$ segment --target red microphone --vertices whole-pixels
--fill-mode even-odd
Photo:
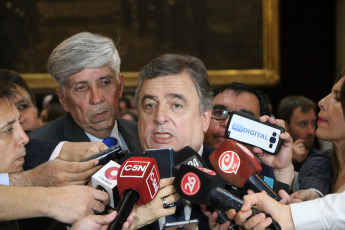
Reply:
[[[242,188],[246,185],[250,188],[257,192],[266,191],[267,194],[276,200],[280,200],[280,197],[260,178],[258,174],[263,170],[258,160],[250,150],[241,144],[233,140],[225,139],[212,153],[209,157],[211,163],[216,172],[222,176],[225,180],[231,184]]]
[[[146,204],[153,200],[157,194],[159,189],[160,183],[160,177],[157,164],[155,158],[143,157],[131,157],[122,164],[119,170],[117,181],[117,186],[121,199],[116,209],[118,213],[116,217],[112,223],[108,226],[107,230],[121,229],[123,225],[127,219],[133,207],[136,203],[141,204]]]
[[[243,200],[227,191],[224,187],[226,183],[224,179],[215,172],[209,169],[200,167],[195,167],[190,165],[182,164],[176,175],[174,180],[173,185],[177,193],[183,198],[192,202],[196,204],[203,204],[212,206],[214,208],[222,210],[227,211],[231,209],[235,209],[238,213],[243,205]],[[272,223],[268,228],[279,230],[281,229],[280,225],[276,221],[272,219]],[[251,216],[253,216],[261,212],[253,208]],[[265,213],[266,217],[270,215]]]

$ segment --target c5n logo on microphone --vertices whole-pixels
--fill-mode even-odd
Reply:
[[[232,173],[237,174],[238,170],[240,166],[240,159],[236,152],[232,151],[224,151],[219,158],[218,163],[219,167],[223,172],[228,173]]]
[[[132,177],[143,178],[144,174],[150,163],[151,162],[135,161],[126,161],[121,172],[121,177]]]
[[[153,165],[152,169],[149,175],[146,180],[146,183],[152,200],[152,198],[156,195],[158,191],[160,186],[159,185],[160,179],[159,174],[155,166]]]
[[[192,172],[188,172],[182,177],[181,184],[181,189],[184,194],[188,196],[192,196],[196,194],[200,189],[200,180],[198,176],[194,173]]]
[[[110,180],[117,180],[118,170],[119,172],[119,167],[111,167],[107,169],[104,174],[105,174],[105,177]]]

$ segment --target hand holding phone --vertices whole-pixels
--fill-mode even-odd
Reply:
[[[268,122],[261,122],[258,118],[249,115],[242,112],[236,111],[232,111],[225,132],[225,137],[231,139],[235,140],[244,144],[249,144],[249,145],[258,147],[270,154],[274,155],[278,153],[280,148],[283,141],[278,136],[286,130],[282,127]]]

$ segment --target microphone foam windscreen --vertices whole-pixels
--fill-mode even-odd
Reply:
[[[205,162],[201,156],[193,149],[189,146],[187,146],[176,152],[175,153],[175,167],[180,166],[178,165],[184,164],[201,167],[207,167],[206,163]]]
[[[121,197],[124,192],[129,189],[135,190],[139,193],[140,197],[137,203],[140,204],[145,204],[150,202],[157,194],[159,189],[160,183],[160,177],[155,158],[145,157],[132,157],[125,161],[120,167],[117,182],[118,190]]]
[[[173,185],[176,191],[179,195],[185,199],[197,204],[203,204],[210,205],[210,195],[213,189],[217,187],[225,187],[226,181],[222,178],[215,172],[209,169],[200,167],[196,167],[188,165],[182,164],[176,175],[174,180]]]
[[[253,174],[261,172],[262,168],[259,162],[252,152],[247,148],[241,144],[233,140],[225,139],[212,153],[209,157],[210,161],[216,172],[220,174],[225,180],[234,185],[238,187],[244,187],[244,185],[247,181]]]

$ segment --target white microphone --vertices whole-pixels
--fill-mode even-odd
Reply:
[[[120,168],[120,165],[115,162],[111,160],[107,163],[107,164],[94,174],[91,179],[93,188],[99,189],[103,190],[107,192],[110,198],[110,202],[109,206],[113,208],[117,207],[116,206],[114,196],[114,194],[118,201],[119,197],[117,189],[114,192],[114,188],[117,186],[117,182],[118,172]]]

